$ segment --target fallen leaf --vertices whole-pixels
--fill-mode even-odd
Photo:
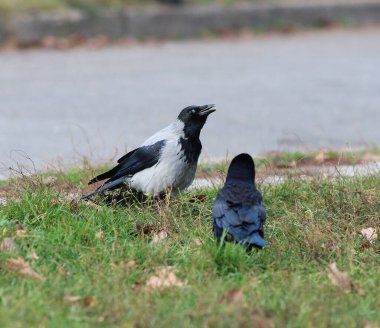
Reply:
[[[242,299],[243,294],[243,290],[240,288],[232,288],[225,294],[221,297],[220,301],[222,302],[226,302],[230,303],[238,301]]]
[[[17,245],[14,240],[6,236],[0,245],[0,251],[5,252],[16,252],[18,249]]]
[[[176,269],[172,267],[168,266],[166,267],[161,267],[156,269],[156,275],[149,277],[146,283],[145,287],[145,291],[149,292],[155,290],[160,290],[173,288],[182,287],[186,286],[186,284],[177,278],[176,274]]]
[[[7,199],[3,197],[0,197],[0,206],[6,206],[7,204]]]
[[[21,238],[26,236],[27,232],[26,230],[22,229],[20,230],[16,230],[16,236]]]
[[[86,296],[83,298],[83,302],[84,306],[89,307],[93,306],[95,303],[95,298],[92,296]]]
[[[370,227],[370,228],[363,229],[360,231],[360,235],[365,238],[369,241],[371,242],[377,239],[377,233],[376,229]]]
[[[19,258],[15,259],[9,259],[7,262],[7,268],[11,271],[13,271],[24,277],[31,278],[42,281],[44,280],[44,278],[33,270],[28,263],[24,261],[20,256]]]
[[[330,264],[329,264],[328,268],[329,272],[328,276],[333,284],[334,285],[342,289],[347,292],[355,291],[356,292],[360,295],[364,295],[365,293],[363,289],[356,285],[354,285],[349,276],[346,272],[341,272],[337,267],[335,262]]]
[[[142,285],[142,283],[140,282],[136,282],[132,285],[132,289],[135,291],[139,291],[141,289]]]
[[[152,239],[151,243],[157,243],[162,241],[168,238],[169,236],[168,232],[164,230],[162,230],[157,233],[153,235],[153,239]]]
[[[82,298],[81,296],[77,296],[65,295],[64,297],[64,301],[68,303],[75,303],[79,302]]]
[[[101,230],[100,230],[96,233],[95,237],[98,239],[102,239],[104,236],[104,232]]]
[[[87,307],[92,307],[95,303],[95,298],[92,296],[79,296],[65,295],[64,297],[64,301],[67,303],[75,305],[77,304],[80,305]]]

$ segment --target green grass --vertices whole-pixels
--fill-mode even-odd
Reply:
[[[374,161],[379,161],[380,150],[378,146],[363,150],[339,151],[330,149],[317,151],[302,152],[298,151],[294,152],[274,152],[255,158],[255,164],[257,169],[285,169],[309,166],[334,165],[334,166],[343,165],[354,165]],[[226,174],[230,161],[227,161],[214,163],[210,162],[202,162],[198,167],[198,176],[217,175],[222,175]]]
[[[12,195],[5,207],[0,205],[0,239],[11,237],[19,247],[15,253],[0,252],[0,327],[191,327],[362,327],[367,323],[380,324],[380,298],[377,293],[380,282],[380,242],[376,241],[371,244],[358,235],[359,229],[371,227],[380,229],[380,175],[329,181],[316,178],[306,181],[296,178],[288,178],[283,184],[260,186],[267,209],[266,238],[271,245],[260,252],[247,253],[238,245],[230,244],[223,248],[218,248],[212,234],[211,208],[217,189],[193,191],[160,203],[151,202],[95,207],[85,202],[71,202],[65,198],[66,193],[78,189],[90,174],[72,169],[68,174],[61,173],[53,186],[43,185],[41,177],[10,181],[9,186],[0,187]],[[160,266],[174,266],[177,270],[176,276],[187,286],[155,291],[146,291],[145,284]],[[344,291],[333,285],[328,277],[327,265],[336,261],[340,270],[348,273],[354,283],[364,289],[365,295]],[[44,277],[43,282],[28,278],[8,269],[7,261],[18,257],[25,259],[35,271]],[[153,235],[161,230],[168,232],[170,237],[158,243],[151,243]],[[234,298],[232,288],[242,288],[243,296]],[[30,258],[33,251],[39,256],[38,261]],[[97,238],[98,231],[103,231],[103,238]],[[75,296],[85,298],[77,301],[70,298]],[[135,265],[124,264],[135,260]]]

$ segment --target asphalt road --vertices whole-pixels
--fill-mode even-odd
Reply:
[[[138,45],[94,50],[82,48],[64,52],[44,50],[0,53],[0,163],[0,174],[6,175],[6,167],[19,163],[30,164],[29,157],[39,169],[47,163],[73,163],[85,157],[94,163],[122,155],[125,149],[137,146],[148,136],[174,119],[182,108],[191,104],[215,103],[218,111],[211,115],[201,135],[204,147],[203,158],[215,158],[244,151],[256,154],[274,150],[356,147],[380,144],[380,28],[354,31],[330,31],[285,35],[273,35],[235,40],[207,40]]]

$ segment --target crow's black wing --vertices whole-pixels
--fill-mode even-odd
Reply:
[[[106,179],[110,180],[107,182],[113,181],[125,176],[130,176],[145,169],[149,168],[158,163],[162,149],[165,146],[166,142],[165,140],[161,140],[151,145],[146,146],[142,146],[128,153],[122,157],[118,161],[118,165],[112,169],[104,173],[99,175],[90,181],[89,184]]]
[[[218,195],[217,199],[215,200],[214,205],[212,210],[213,222],[213,230],[214,234],[217,239],[218,243],[219,243],[223,233],[223,229],[222,218],[223,218],[226,211],[227,209],[228,211],[228,206],[224,200]]]

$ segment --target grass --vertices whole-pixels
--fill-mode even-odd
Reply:
[[[303,167],[335,166],[344,165],[356,165],[380,160],[380,151],[378,147],[373,147],[368,149],[362,150],[339,151],[330,149],[317,151],[301,152],[302,151],[290,152],[285,151],[269,153],[255,159],[256,168],[260,170],[270,170],[270,174],[273,169],[283,170],[281,169],[295,169]],[[230,161],[225,161],[223,162],[208,162],[200,163],[198,170],[198,176],[200,177],[214,175],[226,174]]]
[[[357,234],[360,229],[371,227],[379,229],[380,205],[380,175],[342,179],[331,181],[316,177],[307,181],[294,177],[281,184],[260,186],[267,209],[266,239],[271,243],[265,250],[247,253],[238,245],[230,244],[218,249],[212,234],[211,208],[218,189],[197,190],[160,202],[135,202],[127,206],[103,204],[100,200],[100,206],[69,199],[68,195],[81,189],[91,173],[73,169],[67,173],[61,173],[48,186],[41,176],[14,180],[0,186],[2,194],[10,195],[5,206],[0,206],[0,240],[9,237],[15,241],[18,249],[12,252],[0,251],[0,327],[191,327],[361,327],[368,323],[380,324],[378,288],[380,284],[380,241],[370,243]],[[332,284],[328,277],[327,265],[336,261],[340,270],[348,273],[353,282],[365,291],[364,296],[354,292],[346,292]],[[169,266],[184,286],[150,291],[146,286],[152,276],[157,276],[158,268]],[[22,257],[44,280],[33,279],[9,268],[9,260]],[[151,240],[160,231],[165,231],[169,237],[155,243]]]

